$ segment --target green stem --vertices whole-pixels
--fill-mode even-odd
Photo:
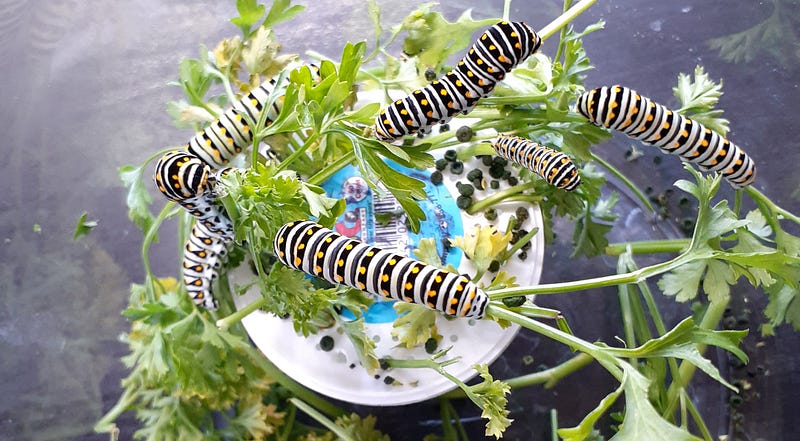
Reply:
[[[343,429],[313,407],[298,398],[290,398],[289,400],[292,404],[328,429],[335,434],[341,439],[345,441],[355,441],[348,432]]]
[[[221,330],[225,331],[242,320],[251,313],[260,309],[266,305],[270,300],[266,297],[263,296],[223,318],[216,321],[216,326]]]
[[[538,294],[554,294],[610,286],[627,283],[638,283],[656,275],[664,273],[684,264],[706,256],[694,256],[687,254],[682,254],[674,259],[626,273],[599,277],[575,281],[551,284],[543,284],[535,286],[508,288],[495,290],[489,292],[491,298],[497,300],[508,297]]]
[[[551,428],[550,426],[551,434],[551,441],[559,441],[558,430],[558,423],[557,410],[553,408],[550,410],[550,414]]]
[[[630,179],[609,163],[594,153],[590,153],[593,160],[600,164],[602,166],[618,179],[622,181],[625,186],[631,190],[645,207],[653,214],[655,211],[650,201],[647,197]]]
[[[758,190],[752,186],[748,186],[743,190],[757,202],[761,202],[765,205],[780,218],[786,219],[798,224],[800,224],[800,218],[792,213],[785,210],[776,204],[770,199]]]
[[[557,47],[556,54],[553,60],[560,61],[564,50],[566,33],[567,31],[565,27],[562,27],[560,30],[559,41]],[[562,15],[568,11],[570,6],[571,6],[572,0],[564,0],[562,11]]]
[[[703,419],[700,413],[694,404],[692,399],[685,393],[685,398],[684,402],[689,413],[692,417],[698,429],[702,435],[705,441],[713,441],[714,439]]]
[[[582,0],[573,6],[546,26],[540,29],[538,33],[539,37],[544,41],[554,34],[558,30],[563,29],[566,25],[584,12],[598,0]],[[571,2],[565,2],[565,5],[569,4]],[[558,57],[555,58],[557,61]]]
[[[115,426],[114,422],[118,419],[121,414],[128,410],[138,398],[139,394],[138,388],[137,390],[131,388],[125,390],[123,394],[115,405],[94,425],[93,430],[97,433],[103,433],[110,432]]]
[[[692,378],[697,368],[695,365],[687,361],[683,361],[680,365],[677,378],[674,379],[667,392],[667,406],[663,415],[671,415],[674,411],[679,401],[680,394],[688,384]],[[730,299],[726,299],[714,302],[710,302],[702,319],[699,328],[712,330],[716,328],[723,316],[724,312],[728,305]],[[706,347],[705,345],[697,345],[698,351],[703,354]]]
[[[551,368],[542,371],[502,380],[514,390],[519,388],[543,384],[545,389],[549,389],[553,387],[564,378],[591,364],[594,360],[591,356],[585,353],[579,353],[579,354],[560,364]],[[451,399],[464,398],[465,394],[459,388],[442,395],[443,398]]]
[[[308,137],[302,145],[277,165],[277,172],[285,169],[295,161],[295,160],[304,155],[314,142],[321,136],[317,133],[313,133]]]
[[[355,156],[354,150],[349,150],[338,159],[307,179],[307,183],[315,185],[318,185],[324,182],[341,169],[349,164],[354,160]]]
[[[149,250],[154,240],[160,226],[166,218],[170,216],[175,203],[171,201],[166,203],[159,214],[150,226],[144,236],[141,249],[141,257],[145,271],[147,276],[155,278],[153,274],[149,259]]]
[[[479,142],[462,149],[458,150],[457,155],[458,159],[463,161],[471,159],[476,156],[483,155],[493,155],[497,153],[495,151],[489,143],[483,142]]]
[[[642,241],[623,243],[615,243],[608,245],[605,249],[605,253],[610,256],[618,256],[625,253],[628,248],[634,254],[676,253],[684,252],[690,246],[691,239],[686,238],[684,239],[677,239],[646,241]]]
[[[573,335],[526,317],[510,310],[505,307],[500,303],[493,301],[488,306],[486,312],[487,316],[496,319],[506,320],[538,333],[548,338],[559,342],[575,350],[583,352],[590,356],[602,364],[613,376],[619,380],[622,378],[622,371],[618,366],[614,357],[604,352],[601,348],[594,345]]]
[[[636,335],[634,329],[634,320],[631,302],[631,294],[630,285],[624,284],[618,286],[618,296],[620,304],[626,346],[632,348],[637,346]],[[627,271],[626,261],[623,255],[619,257],[617,267],[617,272],[620,273]],[[631,356],[629,363],[634,366],[637,366],[637,360]]]
[[[466,210],[468,214],[474,214],[484,210],[489,207],[502,201],[509,196],[521,193],[527,190],[535,188],[536,184],[535,182],[529,182],[523,184],[517,185],[507,189],[495,193],[473,204]]]

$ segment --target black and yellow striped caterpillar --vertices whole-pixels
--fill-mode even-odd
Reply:
[[[432,126],[436,124],[444,124],[460,112],[466,114],[474,107],[479,99],[488,95],[494,88],[497,82],[503,79],[508,72],[538,50],[542,41],[532,28],[522,22],[507,22],[503,21],[491,27],[483,33],[457,65],[441,79],[413,92],[404,98],[396,101],[385,109],[375,119],[374,132],[377,138],[383,140],[393,140],[409,134],[420,133],[429,133]]]
[[[443,271],[433,266],[372,246],[351,238],[343,236],[312,221],[300,221],[286,224],[279,229],[274,240],[274,251],[279,260],[289,267],[323,279],[335,284],[341,284],[387,298],[424,305],[450,315],[465,317],[483,318],[488,302],[488,295],[464,276]]]
[[[156,168],[155,181],[158,188],[168,199],[176,202],[185,208],[197,221],[205,226],[208,231],[221,239],[228,241],[233,240],[233,226],[223,207],[217,200],[213,189],[216,178],[209,166],[192,154],[185,151],[172,151],[164,155],[157,164]]]
[[[209,229],[203,223],[197,222],[193,227],[190,235],[185,245],[184,250],[182,269],[184,284],[195,303],[209,309],[217,309],[218,303],[211,294],[211,282],[218,277],[218,271],[228,252],[228,242]]]
[[[186,146],[186,151],[196,156],[214,170],[228,166],[232,158],[249,146],[253,139],[252,129],[248,123],[248,119],[254,123],[259,121],[271,95],[275,92],[275,80],[270,80],[264,82],[225,111],[222,116],[192,138]],[[274,100],[267,112],[265,126],[269,126],[277,117],[280,112],[282,96]]]
[[[580,96],[577,106],[578,112],[595,124],[611,129],[620,131],[645,143],[659,147],[662,152],[677,155],[684,161],[696,164],[703,170],[720,172],[727,181],[736,189],[745,187],[753,183],[756,174],[754,161],[739,147],[701,124],[645,97],[626,87],[616,85],[609,87],[603,87],[587,91]]]
[[[497,154],[532,171],[540,176],[553,186],[568,191],[573,191],[580,185],[581,179],[576,166],[570,158],[564,153],[544,146],[524,138],[513,136],[501,135],[491,140],[491,144]]]

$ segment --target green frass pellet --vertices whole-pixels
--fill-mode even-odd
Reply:
[[[325,335],[321,338],[320,343],[320,347],[323,351],[327,352],[333,349],[334,345],[334,339],[330,336]]]
[[[424,73],[424,76],[427,81],[431,82],[435,80],[436,80],[437,76],[435,71],[431,68],[427,68]]]
[[[458,175],[462,174],[464,169],[464,165],[463,162],[459,161],[455,160],[457,161],[452,162],[450,166],[450,171],[454,174]]]
[[[511,186],[516,186],[519,182],[518,178],[513,176],[509,176],[507,179],[508,184]]]
[[[395,380],[392,376],[388,376],[384,377],[383,381],[386,385],[390,385],[394,384]]]
[[[484,216],[488,221],[492,221],[496,220],[498,216],[497,211],[493,208],[489,208],[484,212]]]
[[[526,260],[528,256],[526,251],[522,251],[517,254],[517,255],[520,260],[524,261]]]
[[[389,361],[387,359],[383,358],[382,358],[380,359],[379,360],[379,366],[381,370],[388,370],[390,367]]]
[[[467,209],[471,206],[472,202],[472,198],[468,196],[459,196],[456,201],[457,205],[460,209],[466,210]]]
[[[429,354],[434,354],[438,348],[438,343],[436,339],[434,338],[430,338],[428,339],[427,339],[424,345],[425,349],[425,351]]]
[[[525,302],[527,297],[523,296],[514,296],[512,297],[507,297],[502,299],[503,304],[508,307],[518,307],[522,306]]]
[[[456,139],[461,142],[466,142],[472,139],[473,135],[473,132],[470,126],[462,126],[457,129],[456,134]]]
[[[471,182],[476,189],[481,190],[485,190],[485,184],[483,179],[482,178],[478,178],[471,181]]]
[[[490,188],[495,190],[499,188],[500,184],[501,183],[497,180],[492,180],[490,183]]]
[[[431,173],[430,180],[432,184],[437,185],[441,184],[443,181],[443,177],[442,173],[438,171],[433,171],[435,172]]]
[[[459,193],[463,196],[472,196],[474,193],[474,188],[472,185],[468,184],[462,184],[458,189]]]
[[[523,222],[529,219],[529,214],[528,210],[524,207],[518,207],[515,211],[515,216]]]
[[[503,167],[507,166],[508,162],[505,158],[498,156],[494,156],[492,160],[493,165],[498,165],[502,167]]]
[[[474,169],[469,172],[468,172],[466,176],[468,180],[472,181],[476,179],[480,179],[483,178],[483,171],[480,169]]]
[[[435,166],[436,170],[441,171],[445,170],[447,166],[448,162],[446,159],[441,158],[435,161]]]
[[[504,167],[497,164],[493,164],[489,169],[489,174],[492,178],[496,179],[500,179],[504,177],[506,171]]]
[[[483,155],[481,159],[482,164],[487,167],[491,166],[492,165],[493,157],[489,155]]]
[[[442,124],[441,126],[440,124],[439,132],[442,133],[448,132],[450,129],[450,128],[449,124]]]
[[[444,159],[445,159],[450,162],[455,161],[457,158],[457,153],[456,151],[451,149],[452,150],[447,150],[444,155]]]
[[[500,270],[500,262],[497,260],[492,260],[489,265],[488,268],[489,271],[495,273]]]

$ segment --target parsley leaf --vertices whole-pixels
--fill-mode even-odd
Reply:
[[[713,109],[722,94],[722,81],[715,83],[710,80],[703,67],[698,65],[694,72],[694,80],[684,73],[679,74],[677,87],[673,87],[673,92],[683,106],[677,112],[689,115],[694,120],[704,125],[715,132],[725,135],[729,129],[729,120],[722,118],[723,110]]]
[[[73,240],[76,240],[83,236],[87,235],[98,225],[98,221],[94,220],[88,220],[88,214],[85,210],[79,217],[75,229],[73,233]]]

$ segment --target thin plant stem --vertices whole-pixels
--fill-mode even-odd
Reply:
[[[308,137],[302,145],[277,165],[277,172],[286,169],[290,165],[297,159],[306,153],[306,152],[320,136],[317,132]]]
[[[760,202],[769,208],[779,219],[781,218],[789,220],[800,225],[800,218],[792,213],[787,211],[776,204],[770,199],[751,185],[745,188],[744,191],[754,199],[757,203]]]
[[[608,245],[605,249],[605,253],[610,256],[618,256],[624,253],[629,249],[632,254],[678,253],[684,252],[688,248],[691,243],[691,239],[685,238],[683,239],[675,239],[648,241],[642,241],[622,243],[615,243]]]
[[[671,415],[674,411],[679,401],[679,397],[682,390],[687,386],[697,369],[695,365],[687,361],[683,361],[680,365],[678,372],[678,377],[674,379],[667,392],[667,405],[663,415]],[[718,301],[710,302],[702,319],[698,326],[703,329],[715,329],[721,320],[729,301],[728,299]],[[702,355],[705,349],[705,345],[697,345],[698,350]]]
[[[320,183],[324,182],[334,174],[344,167],[351,163],[355,159],[355,154],[352,149],[344,154],[338,159],[321,170],[306,180],[307,183],[315,185],[319,185]]]
[[[506,320],[538,333],[548,338],[559,342],[568,346],[574,350],[580,351],[585,353],[592,357],[604,366],[618,380],[622,380],[622,371],[617,365],[614,357],[604,352],[598,347],[575,336],[521,315],[506,308],[501,303],[491,302],[487,307],[486,313],[489,317]]]
[[[485,210],[493,205],[501,202],[509,196],[524,192],[524,191],[535,188],[536,184],[535,182],[529,182],[523,184],[517,185],[507,189],[495,193],[473,204],[466,210],[468,214],[473,214]]]
[[[602,166],[623,183],[626,187],[630,189],[644,206],[653,214],[655,211],[651,203],[644,193],[628,178],[621,172],[609,163],[594,153],[591,153],[591,158]]]
[[[216,321],[217,328],[224,331],[230,329],[230,327],[238,323],[250,314],[264,307],[269,303],[269,298],[262,296],[240,309],[223,318]]]
[[[564,28],[566,25],[591,7],[598,0],[582,0],[570,8],[565,12],[550,23],[539,30],[537,33],[543,41],[549,38],[557,31]]]
[[[686,408],[689,414],[692,418],[703,437],[705,441],[713,441],[713,437],[703,419],[699,411],[696,407],[693,401],[689,396],[684,393],[685,399]]]
[[[512,388],[512,390],[524,387],[532,386],[541,384],[546,389],[552,388],[564,378],[591,364],[594,360],[591,356],[585,353],[580,353],[570,359],[558,365],[548,369],[537,372],[502,380]],[[464,392],[458,388],[442,395],[443,398],[451,399],[464,398],[465,396]]]
[[[705,256],[696,257],[686,254],[682,254],[674,259],[626,273],[599,277],[575,281],[524,287],[507,288],[489,291],[490,297],[496,300],[508,297],[537,294],[554,294],[616,285],[624,283],[638,283],[650,277],[667,272],[679,266]]]
[[[341,439],[345,441],[355,441],[355,439],[351,437],[349,433],[347,432],[313,407],[298,398],[290,398],[289,402],[318,422],[335,434]]]

